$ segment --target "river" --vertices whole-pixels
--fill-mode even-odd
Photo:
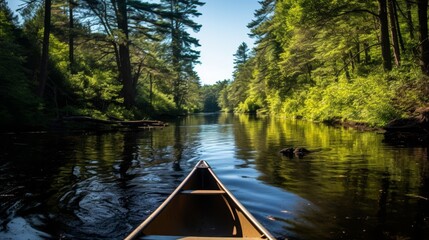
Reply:
[[[383,135],[375,132],[361,132],[298,120],[240,115],[216,114],[202,114],[181,118],[162,129],[108,133],[28,133],[0,135],[0,239],[121,239],[150,214],[174,189],[201,158],[208,161],[220,179],[243,205],[278,239],[429,239],[429,160],[427,148],[392,146],[383,143]],[[279,152],[283,147],[306,147],[312,152],[302,158],[282,156]]]

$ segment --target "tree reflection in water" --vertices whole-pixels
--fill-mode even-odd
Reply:
[[[121,239],[144,219],[168,196],[187,174],[199,159],[207,160],[221,180],[248,209],[260,221],[277,237],[292,239],[429,239],[429,161],[426,147],[405,148],[386,145],[382,141],[383,135],[371,132],[360,132],[301,121],[244,115],[212,114],[202,114],[179,119],[162,130],[97,134],[14,134],[1,136],[0,177],[2,184],[0,188],[0,239],[24,237],[34,239],[57,238],[84,239]],[[316,150],[301,158],[286,158],[279,154],[279,150],[286,147],[304,147],[310,150]]]

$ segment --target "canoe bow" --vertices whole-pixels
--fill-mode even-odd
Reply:
[[[260,239],[275,239],[247,210],[232,194],[221,182],[206,161],[201,159],[182,182],[164,202],[145,220],[133,231],[125,238],[127,240],[134,239],[138,237],[162,239],[166,238],[171,239],[190,239],[194,238],[217,239],[233,238]]]

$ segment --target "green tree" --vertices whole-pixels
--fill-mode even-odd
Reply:
[[[28,76],[23,74],[29,70],[24,68],[25,50],[19,43],[23,40],[22,32],[16,27],[17,21],[7,6],[5,0],[0,0],[0,116],[0,129],[5,130],[10,130],[14,128],[22,128],[26,126],[34,126],[40,124],[41,118],[38,109],[40,103],[37,96],[33,93]]]
[[[124,103],[127,108],[132,107],[135,103],[137,82],[140,75],[138,70],[138,66],[132,66],[131,60],[130,45],[131,41],[130,37],[132,33],[134,39],[137,36],[147,36],[157,29],[157,23],[156,17],[160,12],[160,4],[154,4],[137,1],[115,0],[85,0],[82,8],[88,10],[84,16],[86,19],[97,20],[97,25],[105,36],[104,41],[108,43],[111,47],[115,56],[119,79],[122,84],[122,94],[124,98]]]
[[[235,68],[237,68],[242,64],[246,63],[249,57],[249,51],[250,51],[246,43],[244,41],[238,48],[236,52],[233,56],[235,57],[234,62]]]
[[[198,0],[163,0],[161,1],[164,5],[165,11],[170,14],[165,16],[170,20],[169,27],[168,37],[170,41],[171,50],[170,55],[171,63],[173,71],[173,95],[176,106],[179,110],[183,110],[183,107],[189,96],[190,88],[195,87],[199,80],[193,69],[194,65],[198,63],[199,51],[193,49],[193,47],[200,47],[198,40],[190,35],[187,31],[190,30],[197,32],[200,30],[201,26],[192,19],[201,15],[196,8],[205,4]]]
[[[413,46],[413,18],[418,16],[409,2],[390,0],[368,1],[325,0],[321,1],[264,0],[260,2],[260,8],[255,13],[254,20],[248,25],[256,42],[253,53],[246,64],[236,68],[234,72],[234,81],[220,93],[221,106],[243,111],[253,111],[263,108],[272,113],[285,113],[319,120],[337,116],[353,119],[366,118],[373,122],[381,123],[396,114],[392,105],[393,99],[388,99],[394,95],[388,90],[387,78],[380,78],[383,69],[391,76],[397,74],[392,72],[392,49],[397,71],[412,66]],[[357,82],[373,86],[372,92],[358,86]],[[408,28],[410,35],[406,36],[401,34],[404,27]],[[354,91],[342,92],[342,89],[357,89]],[[354,110],[349,106],[357,106],[358,111]],[[379,104],[368,103],[368,99]],[[372,115],[367,111],[378,111]],[[396,81],[392,81],[392,90]],[[368,78],[367,82],[360,78]]]
[[[231,87],[231,81],[229,80],[223,80],[224,84],[220,90],[219,95],[217,101],[221,110],[227,112],[231,112],[233,111],[235,107],[231,102],[228,97]]]
[[[217,112],[221,110],[221,107],[219,102],[218,101],[219,98],[222,90],[228,85],[228,81],[226,80],[222,80],[224,81],[217,81],[215,84],[211,85],[206,85],[202,86],[203,104],[203,111],[206,112]]]
[[[249,50],[247,44],[243,43],[239,45],[235,54],[233,54],[234,58],[234,67],[233,80],[227,88],[225,88],[227,92],[228,104],[224,100],[225,108],[232,110],[248,112],[250,110],[246,107],[239,107],[240,104],[244,104],[244,102],[248,96],[249,92],[249,85],[252,78],[252,68],[249,62],[250,60]]]

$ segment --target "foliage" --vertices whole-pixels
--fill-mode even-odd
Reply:
[[[23,67],[24,57],[22,47],[17,42],[20,37],[21,33],[15,26],[15,20],[9,9],[8,9],[4,0],[0,0],[0,117],[0,128],[1,130],[24,126],[31,122],[35,125],[42,124],[40,116],[40,111],[41,103],[32,91],[32,84],[24,73],[28,71]]]
[[[176,107],[171,95],[167,95],[156,89],[153,90],[153,96],[152,103],[150,103],[150,100],[146,97],[150,95],[149,94],[149,93],[147,88],[143,88],[138,90],[140,91],[139,97],[137,100],[137,106],[141,109],[145,109],[148,113],[154,112],[160,114],[164,114],[173,115],[178,114]]]
[[[384,125],[393,118],[399,116],[392,104],[392,92],[386,79],[379,75],[355,78],[353,82],[348,82],[345,77],[340,78],[338,83],[329,85],[324,88],[319,86],[314,86],[309,89],[308,96],[304,102],[302,115],[309,119],[320,120],[328,120],[334,117],[340,117],[344,119],[369,122],[376,125]]]
[[[161,0],[162,6],[168,14],[164,16],[170,21],[167,30],[166,39],[169,45],[168,56],[170,60],[172,76],[172,82],[174,101],[178,110],[186,112],[192,112],[199,107],[199,97],[194,93],[198,93],[199,83],[199,78],[194,69],[194,65],[198,63],[199,52],[193,48],[200,46],[198,39],[191,36],[188,32],[188,29],[198,33],[202,25],[196,23],[193,19],[201,15],[197,10],[197,6],[202,6],[206,4],[198,0]]]
[[[221,110],[221,107],[218,101],[218,99],[220,95],[223,90],[228,84],[228,80],[222,80],[224,81],[219,81],[212,85],[205,85],[202,87],[203,105],[203,111],[206,112],[217,112]]]
[[[20,10],[23,22],[19,23],[13,16],[4,0],[0,0],[1,82],[0,111],[3,125],[10,123],[16,125],[36,125],[35,120],[74,115],[85,115],[101,118],[113,117],[126,119],[143,118],[164,114],[179,114],[202,110],[199,78],[194,70],[194,65],[198,63],[199,53],[193,48],[199,46],[198,41],[189,34],[188,30],[198,31],[201,26],[193,22],[200,14],[196,8],[204,4],[198,0],[176,1],[161,1],[154,3],[147,1],[115,1],[101,0],[63,1],[51,0],[51,21],[46,26],[45,17],[45,6],[42,1],[26,1]],[[41,98],[36,97],[41,58],[43,33],[46,28],[50,28],[49,43],[49,57],[46,84]]]
[[[417,19],[417,6],[409,2],[381,1],[347,1],[327,0],[321,1],[303,0],[299,1],[283,0],[260,0],[260,8],[255,13],[255,19],[248,25],[256,42],[254,51],[245,62],[239,61],[240,65],[236,66],[233,81],[220,92],[219,102],[223,109],[241,112],[266,112],[291,116],[297,116],[319,121],[335,118],[366,122],[381,127],[394,118],[409,114],[418,107],[428,105],[428,81],[424,71],[420,71],[415,63],[422,59],[420,53],[414,50],[418,44],[413,19]],[[392,42],[392,46],[401,46],[390,51],[389,38]],[[390,27],[390,36],[386,34],[385,28]],[[396,67],[391,70],[393,58]],[[242,51],[241,45],[234,56]],[[385,12],[389,19],[382,18]]]
[[[43,22],[45,10],[42,1],[27,1],[21,11],[23,22],[21,26],[7,7],[5,0],[0,0],[0,110],[3,126],[22,125],[38,125],[44,119],[78,114],[106,118],[111,116],[125,119],[144,118],[161,114],[180,114],[201,111],[263,112],[303,117],[314,120],[337,118],[368,122],[374,125],[383,125],[393,118],[410,114],[418,107],[428,105],[429,99],[428,76],[429,56],[426,50],[425,33],[427,6],[407,1],[283,0],[263,0],[248,26],[255,41],[255,48],[250,50],[245,42],[240,44],[235,52],[233,79],[219,82],[212,86],[200,86],[200,80],[194,69],[199,57],[199,42],[188,31],[199,31],[201,26],[194,19],[202,14],[196,9],[205,3],[198,0],[126,1],[84,0],[69,4],[63,1],[52,0],[52,19],[49,25]],[[42,43],[47,42],[42,33],[50,27],[48,72],[43,97],[37,89],[40,68]]]

